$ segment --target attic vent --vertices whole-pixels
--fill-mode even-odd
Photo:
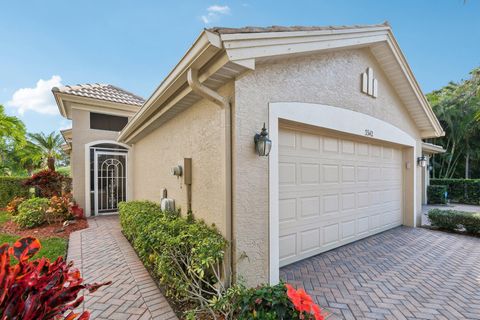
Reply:
[[[375,98],[378,96],[378,84],[377,79],[374,79],[373,71],[370,67],[368,68],[367,68],[366,72],[362,73],[362,92]]]

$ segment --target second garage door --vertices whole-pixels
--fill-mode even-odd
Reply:
[[[394,146],[367,142],[353,138],[329,134],[281,128],[279,138],[279,171],[280,267],[402,224],[403,220],[402,213],[402,151]]]

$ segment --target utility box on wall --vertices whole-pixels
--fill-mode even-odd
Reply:
[[[184,158],[184,183],[187,185],[191,185],[192,183],[192,159],[190,158]]]

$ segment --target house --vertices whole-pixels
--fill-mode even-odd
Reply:
[[[60,131],[66,143],[61,147],[70,157],[72,181],[72,188],[75,200],[84,210],[89,217],[92,213],[103,214],[117,211],[117,203],[132,198],[132,179],[127,179],[129,161],[132,155],[127,152],[131,146],[117,142],[118,135],[130,118],[134,116],[144,102],[142,98],[124,90],[111,85],[101,84],[88,84],[86,85],[67,86],[60,88],[53,88],[53,93],[61,115],[66,118],[72,120],[72,128]],[[103,175],[93,168],[104,166],[103,172],[107,172],[111,175]]]
[[[73,120],[71,150],[75,198],[91,214],[114,213],[118,200],[143,199],[160,201],[165,192],[184,213],[191,210],[195,217],[216,225],[219,230],[232,244],[229,256],[235,275],[243,277],[249,285],[278,281],[280,267],[400,225],[419,226],[428,173],[425,155],[440,152],[439,148],[423,143],[423,139],[443,136],[444,132],[421,90],[387,23],[367,26],[319,27],[217,28],[205,29],[174,68],[146,101],[115,87],[99,85],[60,88],[53,90],[62,115]],[[264,125],[272,146],[269,155],[264,157],[255,147],[254,138]],[[118,192],[118,181],[124,181]]]

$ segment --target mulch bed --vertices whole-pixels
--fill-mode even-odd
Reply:
[[[9,221],[0,226],[0,233],[4,233],[13,235],[24,236],[32,236],[40,238],[58,237],[68,239],[70,234],[75,231],[83,229],[88,228],[88,223],[86,219],[77,219],[73,224],[63,227],[63,223],[57,223],[49,225],[44,225],[39,227],[28,229],[20,229],[18,225],[14,221]]]

